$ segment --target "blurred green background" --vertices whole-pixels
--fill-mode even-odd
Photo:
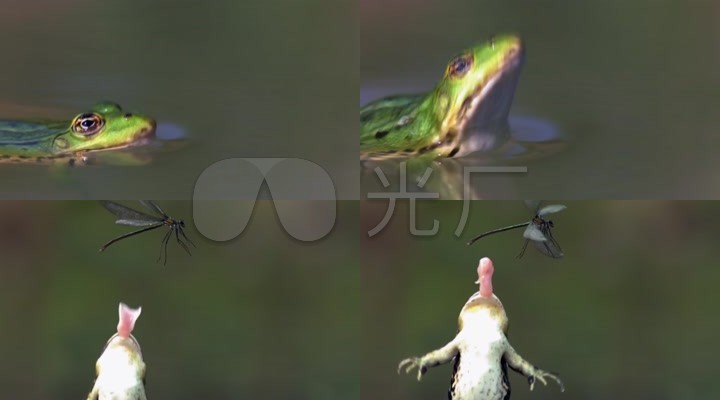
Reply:
[[[717,18],[720,13],[720,2],[709,0],[564,1],[434,0],[420,2],[407,0],[369,0],[360,2],[360,100],[361,104],[385,95],[428,91],[438,82],[448,61],[459,52],[498,33],[517,32],[525,39],[527,53],[511,116],[528,116],[554,123],[567,138],[569,148],[559,155],[529,163],[530,176],[503,176],[517,193],[511,197],[489,196],[495,198],[669,198],[698,199],[717,198],[720,193],[720,178],[716,172],[720,163],[717,156],[720,96],[720,32]],[[377,179],[371,175],[367,182],[374,183]]]
[[[184,128],[189,144],[178,152],[160,153],[149,167],[104,167],[71,169],[65,180],[53,180],[45,167],[3,165],[0,169],[4,198],[66,199],[141,198],[189,200],[195,178],[211,163],[230,157],[296,157],[311,160],[326,169],[336,182],[339,199],[357,199],[357,116],[358,64],[356,3],[352,1],[306,0],[244,1],[218,0],[211,2],[154,0],[64,1],[38,0],[34,1],[0,0],[0,49],[4,55],[0,68],[0,118],[18,118],[18,108],[34,116],[60,115],[70,117],[102,99],[113,100],[129,110],[153,116],[161,123],[171,123]]]
[[[340,399],[359,398],[358,363],[359,302],[358,203],[340,202],[335,229],[326,237],[314,243],[298,242],[285,233],[270,202],[258,200],[252,219],[242,235],[229,242],[218,243],[205,239],[193,228],[191,202],[158,202],[170,216],[186,220],[187,233],[197,246],[190,257],[172,240],[168,249],[168,265],[155,264],[163,234],[160,229],[121,241],[101,253],[97,249],[109,239],[133,229],[113,224],[115,217],[95,202],[0,202],[0,355],[0,386],[6,399],[84,399],[95,379],[95,364],[107,339],[116,332],[118,302],[144,307],[133,333],[141,344],[147,368],[147,394],[150,399],[234,399],[245,398]],[[143,210],[138,202],[122,203]]]
[[[561,395],[556,385],[538,386],[530,393],[526,379],[511,371],[512,399],[591,399],[632,398],[641,399],[719,398],[720,388],[717,384],[720,290],[718,227],[720,223],[720,204],[716,202],[650,202],[630,201],[558,202],[569,207],[552,218],[555,224],[554,235],[566,254],[559,260],[547,258],[530,245],[523,259],[516,258],[523,244],[522,229],[484,238],[472,246],[464,244],[474,235],[493,229],[529,220],[531,212],[520,201],[471,203],[468,225],[459,239],[454,234],[462,213],[462,202],[418,202],[417,228],[430,229],[434,218],[440,222],[440,232],[434,237],[412,237],[409,232],[407,203],[400,204],[390,224],[378,235],[369,239],[367,232],[378,224],[387,209],[386,202],[376,201],[361,204],[362,376],[363,399],[445,399],[453,367],[448,365],[431,368],[419,384],[414,374],[398,376],[395,369],[403,358],[422,355],[448,343],[456,334],[458,314],[468,298],[476,291],[476,268],[480,257],[488,256],[495,262],[494,290],[504,305],[510,320],[509,338],[516,351],[538,367],[559,373],[567,389]]]

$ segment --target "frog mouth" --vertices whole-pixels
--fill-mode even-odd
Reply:
[[[461,143],[455,156],[462,156],[476,151],[489,150],[497,147],[509,138],[508,116],[524,59],[524,49],[519,45],[506,54],[497,71],[487,80],[479,84],[463,102],[458,113],[458,128],[457,143]]]
[[[155,139],[156,126],[156,122],[152,120],[150,126],[142,128],[138,134],[131,143],[128,144],[128,147],[131,147],[144,145]]]
[[[122,341],[123,340],[129,340],[133,346],[135,346],[137,351],[140,355],[142,358],[142,354],[140,345],[136,338],[131,334],[126,337],[122,337],[117,333],[116,333],[108,339],[103,348],[102,350],[103,354],[112,342],[113,343],[116,338],[118,338]]]
[[[115,150],[131,148],[144,146],[150,143],[155,140],[156,122],[152,121],[150,125],[146,127],[144,127],[135,135],[128,142],[102,148],[87,150],[87,152],[97,152]]]

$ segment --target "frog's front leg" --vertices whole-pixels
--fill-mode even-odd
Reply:
[[[97,383],[96,383],[87,397],[87,400],[98,400],[99,393],[99,389]]]
[[[457,336],[455,339],[443,347],[428,353],[421,357],[413,357],[405,359],[399,363],[398,372],[399,374],[404,368],[406,373],[408,373],[414,368],[418,368],[418,373],[417,378],[419,382],[422,377],[428,370],[426,369],[450,362],[459,352],[458,341]]]
[[[535,367],[521,356],[509,344],[503,356],[508,365],[517,372],[527,377],[530,385],[531,392],[537,379],[545,385],[547,385],[545,378],[549,378],[557,382],[562,392],[565,390],[564,385],[557,375]]]

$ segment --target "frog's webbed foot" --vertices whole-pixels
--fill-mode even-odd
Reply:
[[[561,392],[565,391],[564,385],[557,375],[557,374],[552,373],[539,369],[535,369],[532,374],[528,376],[528,382],[530,386],[531,392],[534,388],[534,385],[537,380],[543,383],[543,385],[547,386],[547,382],[545,378],[549,378],[555,381],[559,385]]]
[[[417,368],[418,370],[417,378],[419,382],[422,377],[427,371],[427,367],[423,363],[422,358],[416,357],[408,358],[403,360],[399,363],[398,370],[399,375],[404,368],[406,373],[410,373],[411,369]]]

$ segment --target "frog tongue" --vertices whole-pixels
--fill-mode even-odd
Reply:
[[[129,307],[123,303],[119,303],[119,322],[117,328],[117,332],[118,336],[125,338],[129,337],[134,327],[134,325],[141,313],[142,307],[138,307],[137,309],[133,309]]]
[[[477,270],[478,274],[478,279],[475,283],[479,284],[479,292],[482,297],[492,297],[493,293],[492,284],[492,275],[494,271],[494,267],[492,262],[489,258],[485,257],[480,260]]]

